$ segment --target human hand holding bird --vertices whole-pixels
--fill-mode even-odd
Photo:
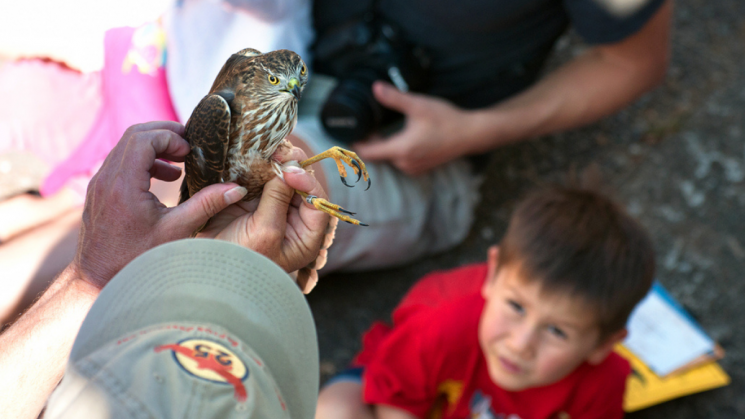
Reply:
[[[334,158],[344,184],[347,173],[343,163],[349,165],[357,176],[371,185],[364,163],[355,153],[335,147],[309,159],[298,162],[286,156],[292,153],[292,146],[285,138],[294,128],[297,117],[297,104],[308,79],[308,69],[298,54],[287,50],[274,51],[264,54],[249,48],[232,55],[222,68],[209,92],[196,107],[187,123],[185,137],[192,148],[185,160],[185,177],[181,189],[181,203],[208,185],[224,182],[233,182],[248,189],[243,201],[250,201],[261,195],[265,184],[277,176],[283,177],[289,167],[306,167],[325,158]],[[305,201],[317,209],[352,224],[366,225],[351,217],[355,214],[328,201],[323,197],[295,190]],[[325,248],[323,248],[318,260],[300,271],[299,276],[309,275],[317,279],[317,271],[325,262]],[[334,232],[331,227],[324,244],[330,245]],[[203,227],[208,232],[212,221]]]

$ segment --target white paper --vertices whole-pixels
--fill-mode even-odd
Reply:
[[[714,348],[714,342],[673,306],[653,290],[648,294],[631,314],[628,324],[629,336],[622,343],[643,361],[659,376],[664,376],[702,355],[711,352]]]

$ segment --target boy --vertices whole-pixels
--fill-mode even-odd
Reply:
[[[321,392],[315,419],[370,418],[484,418],[507,419],[561,418],[623,418],[622,401],[629,364],[611,350],[627,335],[625,324],[632,309],[647,293],[654,277],[654,252],[646,232],[618,206],[594,192],[554,187],[533,193],[516,208],[500,247],[489,248],[487,263],[430,275],[414,286],[394,312],[392,329],[378,322],[365,336],[362,351],[354,361],[355,368],[332,380]]]

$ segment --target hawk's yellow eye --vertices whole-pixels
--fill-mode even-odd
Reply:
[[[279,79],[276,77],[272,75],[269,75],[268,78],[269,82],[274,85],[280,84],[279,83]]]
[[[305,65],[303,65],[301,69],[300,75],[301,74],[303,77],[306,74],[307,70]]]

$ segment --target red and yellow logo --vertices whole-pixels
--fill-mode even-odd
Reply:
[[[225,346],[213,341],[204,339],[187,339],[177,343],[158,346],[154,348],[156,353],[166,350],[171,350],[177,363],[187,372],[195,377],[217,383],[223,383],[232,385],[234,389],[234,396],[237,400],[242,402],[247,399],[247,393],[243,382],[249,375],[248,369],[241,359]]]

